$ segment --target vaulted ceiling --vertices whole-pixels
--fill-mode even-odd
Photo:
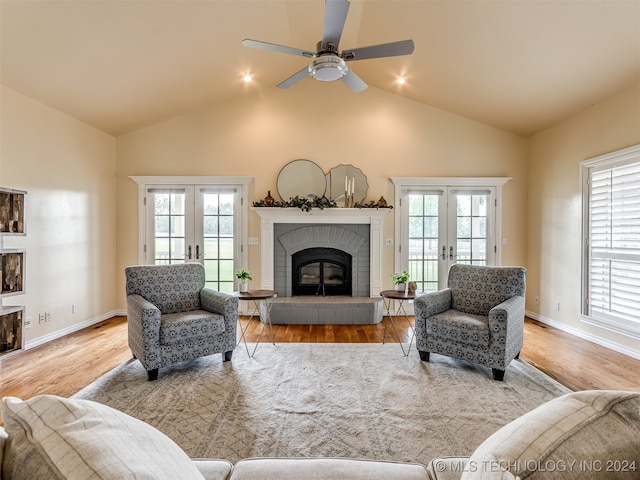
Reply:
[[[242,47],[242,39],[250,38],[314,51],[322,35],[324,0],[0,0],[0,82],[11,88],[116,136],[170,117],[209,102],[221,101],[248,94],[241,76],[252,73],[254,90],[267,91],[309,63],[306,58]],[[369,85],[527,137],[595,104],[619,91],[640,84],[640,0],[442,0],[352,0],[339,50],[413,38],[416,50],[409,56],[356,61],[348,64]],[[322,85],[310,87],[311,77],[290,88],[309,88],[310,94],[323,95]],[[398,75],[406,75],[406,83],[400,87],[395,81]]]

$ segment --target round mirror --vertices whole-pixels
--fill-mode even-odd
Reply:
[[[296,196],[303,198],[316,196],[321,197],[325,195],[326,185],[325,175],[322,169],[315,163],[309,160],[299,159],[290,162],[283,167],[278,175],[277,182],[277,186],[278,194],[284,202]]]
[[[329,193],[329,199],[335,201],[338,206],[344,206],[345,200],[345,193],[348,187],[353,189],[353,199],[356,203],[364,201],[366,197],[368,188],[367,178],[360,169],[351,165],[338,165],[330,170],[326,177],[327,189]]]

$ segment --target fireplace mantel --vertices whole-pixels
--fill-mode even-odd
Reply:
[[[370,224],[370,296],[378,297],[383,286],[382,274],[383,218],[389,213],[390,209],[359,208],[330,208],[322,210],[314,209],[309,212],[305,212],[298,208],[262,207],[251,207],[261,217],[261,289],[274,289],[274,224],[282,223],[291,224]]]

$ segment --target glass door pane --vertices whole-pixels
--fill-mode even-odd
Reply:
[[[408,270],[411,280],[416,282],[418,291],[429,292],[438,290],[441,282],[441,270],[439,264],[441,260],[440,246],[444,244],[441,239],[441,232],[446,232],[446,223],[444,229],[441,228],[441,203],[442,195],[431,193],[410,193],[408,197]]]
[[[202,229],[202,235],[197,235],[196,247],[198,255],[198,260],[204,264],[206,273],[206,286],[217,291],[229,293],[234,291],[236,247],[235,234],[236,230],[235,226],[236,222],[235,209],[236,204],[234,192],[220,192],[202,188],[200,197],[202,213],[201,223]]]
[[[488,206],[490,194],[486,192],[452,192],[455,208],[455,232],[453,233],[455,240],[452,263],[458,263],[478,265],[489,265],[490,255],[488,246],[489,232],[487,227],[489,211]]]
[[[185,262],[189,255],[188,242],[190,220],[187,215],[186,209],[187,199],[187,191],[183,189],[175,189],[159,190],[151,189],[148,198],[153,209],[151,213],[151,242],[146,243],[148,264],[165,265]]]

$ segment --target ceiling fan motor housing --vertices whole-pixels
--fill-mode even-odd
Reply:
[[[348,70],[348,68],[344,60],[335,54],[325,54],[327,55],[322,55],[314,59],[308,68],[309,69],[309,73],[314,79],[327,82],[338,80],[346,74]]]

